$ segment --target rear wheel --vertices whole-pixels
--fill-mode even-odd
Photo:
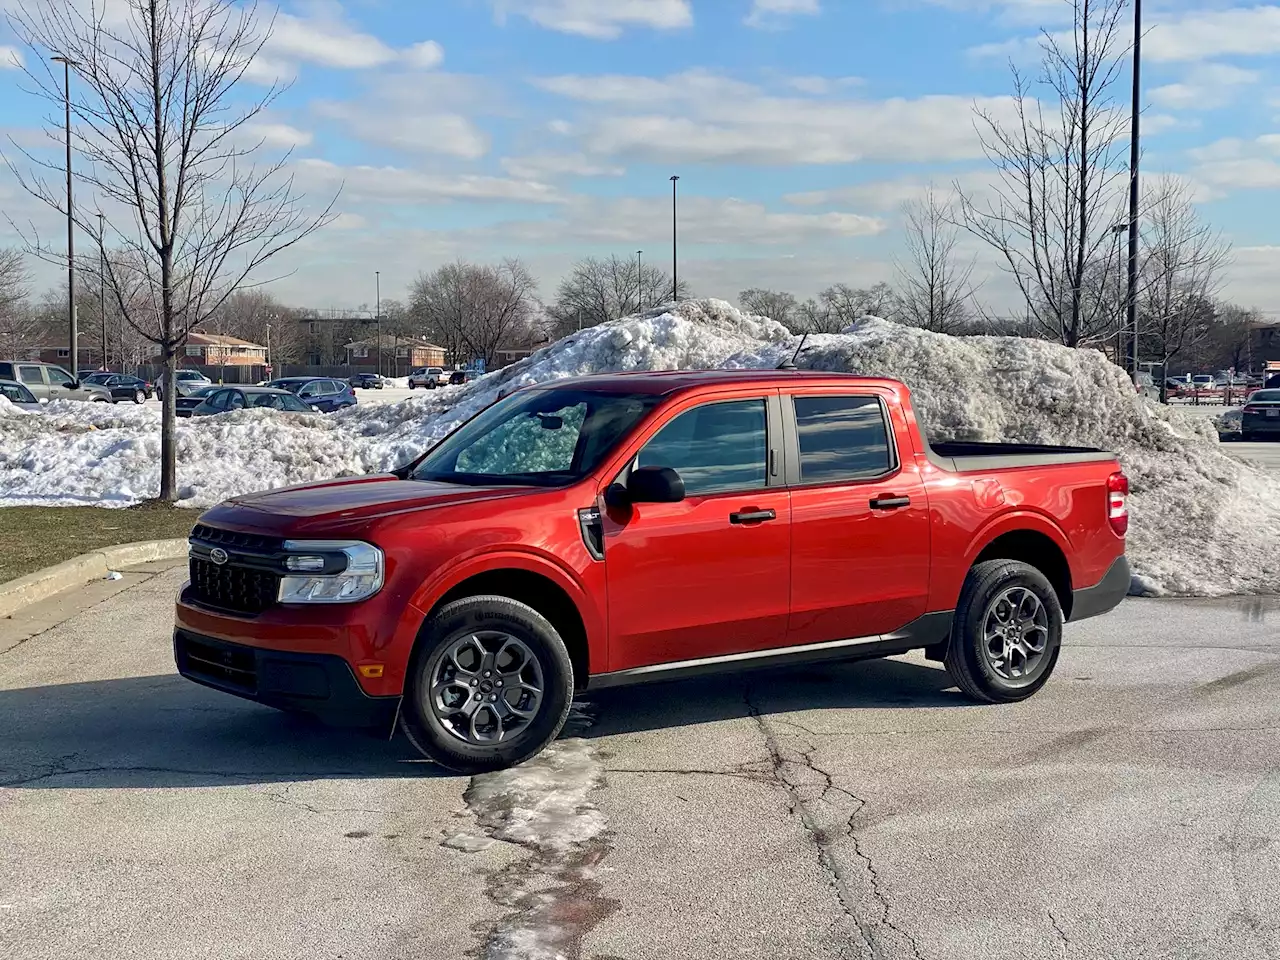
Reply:
[[[1062,607],[1054,588],[1039,570],[1023,562],[1008,560],[992,560],[974,565],[963,585],[944,662],[948,673],[965,694],[989,703],[1021,701],[1033,695],[1050,679],[1060,653],[1063,618]]]
[[[505,768],[533,757],[555,738],[567,718],[574,692],[573,669],[566,646],[554,627],[533,608],[502,596],[476,596],[447,604],[424,625],[410,668],[399,723],[411,743],[425,756],[454,771],[471,774]]]

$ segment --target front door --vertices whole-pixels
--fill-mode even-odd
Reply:
[[[789,463],[792,503],[792,595],[787,644],[794,645],[890,634],[925,613],[930,574],[930,522],[923,484],[909,448],[899,457],[887,405],[877,395],[835,395],[831,391],[783,397],[783,417],[794,419],[799,451],[798,463]]]
[[[46,366],[45,371],[49,386],[51,399],[79,399],[84,393],[72,386],[77,383],[68,372],[57,366]]]
[[[777,395],[706,402],[678,413],[643,446],[632,465],[672,467],[685,481],[686,499],[677,503],[645,503],[606,512],[604,523],[609,609],[609,670],[617,670],[738,653],[779,646],[785,642],[789,591],[790,499],[776,468],[781,447]]]

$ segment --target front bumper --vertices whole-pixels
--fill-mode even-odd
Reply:
[[[1094,586],[1073,591],[1073,600],[1070,621],[1074,622],[1106,613],[1115,608],[1129,593],[1131,582],[1131,571],[1126,557],[1122,555],[1115,561],[1101,581]]]
[[[330,654],[296,653],[257,648],[232,643],[179,628],[173,638],[175,660],[179,674],[194,682],[268,706],[312,714],[335,726],[391,728],[400,697],[373,697],[363,693],[349,665],[342,657]]]

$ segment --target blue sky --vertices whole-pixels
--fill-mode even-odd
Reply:
[[[579,256],[616,254],[670,262],[670,174],[680,174],[681,274],[698,293],[732,298],[745,286],[768,285],[807,295],[834,281],[860,285],[890,279],[901,243],[900,206],[931,182],[980,189],[988,177],[971,120],[974,104],[1007,112],[1010,58],[1024,62],[1037,28],[1059,29],[1071,11],[1061,0],[285,0],[253,79],[293,81],[258,127],[269,151],[293,147],[293,173],[317,208],[342,184],[338,222],[289,256],[275,290],[288,301],[316,306],[356,306],[372,300],[373,271],[381,270],[383,296],[399,296],[415,275],[456,257],[483,260],[522,256],[551,295],[561,273]],[[1223,293],[1246,304],[1280,312],[1280,4],[1193,0],[1147,1],[1147,170],[1180,174],[1199,200],[1201,214],[1232,239],[1237,252]],[[1,125],[21,139],[40,123],[41,106],[19,91],[19,71],[0,70]],[[57,231],[56,215],[32,205],[2,171],[0,202],[11,216]],[[1008,295],[984,252],[974,248],[993,278],[984,292],[997,301]]]

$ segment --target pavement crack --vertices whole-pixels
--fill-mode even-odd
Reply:
[[[632,767],[620,768],[605,767],[604,772],[610,774],[636,774],[675,775],[684,776],[691,775],[721,777],[758,781],[773,780],[771,776],[761,771],[742,768],[725,770],[678,768],[636,768]]]
[[[843,911],[856,930],[864,948],[863,954],[875,960],[902,957],[923,960],[917,940],[896,922],[893,906],[876,865],[856,833],[855,822],[866,806],[866,800],[836,784],[833,775],[815,762],[816,744],[795,734],[784,734],[786,743],[774,729],[773,718],[766,719],[748,687],[742,692],[746,710],[760,731],[772,765],[773,780],[787,793],[790,814],[797,817],[816,847],[820,864],[829,877]],[[802,731],[801,725],[789,720],[779,720],[780,725]]]
[[[1070,942],[1064,930],[1051,910],[1046,910],[1047,915],[1050,922],[1059,939],[1062,949],[1063,956],[1065,957],[1070,946]]]
[[[316,815],[326,815],[350,813],[378,816],[385,815],[385,811],[362,808],[330,807],[322,807],[293,798],[290,794],[296,784],[290,784],[279,790],[257,791],[272,802],[305,810]]]
[[[156,766],[128,765],[100,765],[96,766],[71,767],[56,766],[41,773],[15,779],[0,781],[0,788],[6,788],[23,786],[58,777],[84,774],[121,773],[160,773],[189,776],[201,776],[231,779],[253,779],[256,775],[251,773],[177,768]]]

